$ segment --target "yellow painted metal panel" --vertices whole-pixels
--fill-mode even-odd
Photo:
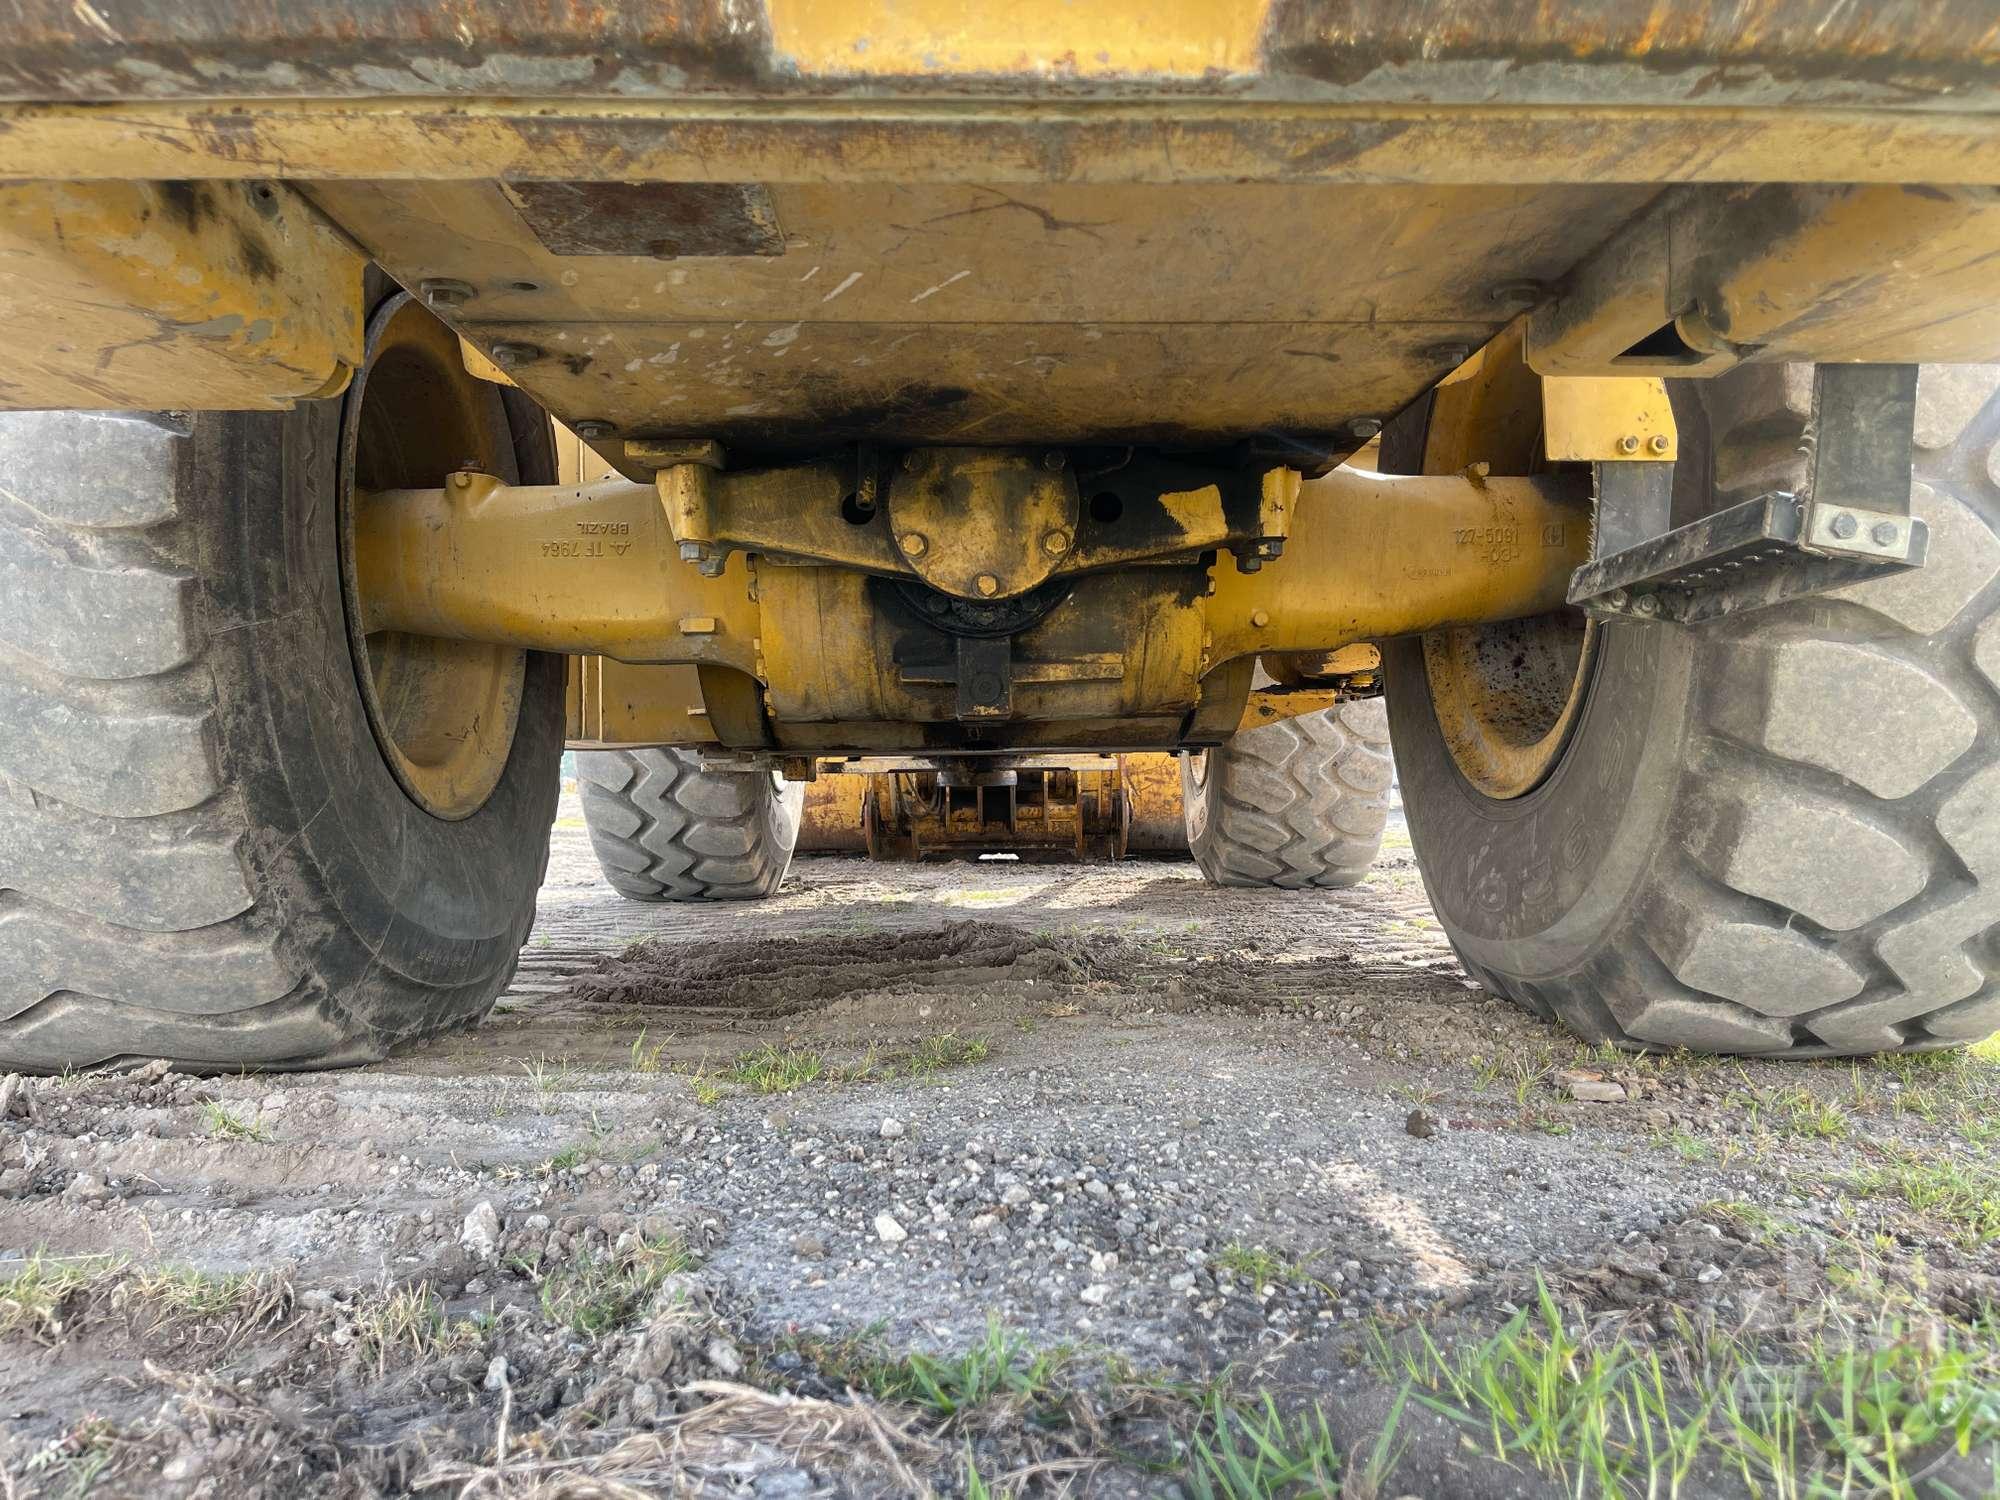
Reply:
[[[31,182],[0,186],[0,325],[6,328],[5,358],[0,363],[0,409],[269,409],[340,390],[361,358],[363,258],[294,192],[272,183],[152,182]]]
[[[1678,433],[1664,381],[1645,377],[1567,377],[1542,380],[1545,457],[1551,462],[1671,461],[1678,456]]]
[[[807,76],[862,77],[1012,75],[1025,78],[1205,78],[1258,71],[1266,6],[1253,0],[1181,0],[1165,5],[1082,3],[1077,0],[1014,0],[1001,6],[982,0],[902,0],[882,6],[855,5],[849,0],[765,0],[776,60]]]
[[[1969,113],[1624,106],[1580,103],[1557,106],[1163,102],[816,100],[795,102],[416,100],[133,102],[111,109],[35,103],[0,107],[0,177],[161,178],[183,176],[377,180],[585,179],[602,181],[1091,183],[1272,181],[1478,183],[1851,182],[2000,183],[2000,115]]]

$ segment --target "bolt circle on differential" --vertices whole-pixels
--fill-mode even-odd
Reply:
[[[917,575],[936,590],[961,598],[985,601],[1018,597],[1042,584],[1069,553],[1078,528],[1080,501],[1075,477],[1066,463],[1049,463],[1050,455],[971,448],[930,448],[911,451],[889,483],[888,516],[899,549]]]
[[[512,436],[499,388],[467,373],[458,337],[407,293],[385,302],[369,323],[363,361],[343,399],[337,507],[346,616],[365,711],[384,759],[407,796],[435,817],[457,821],[479,811],[498,784],[511,755],[525,683],[526,653],[518,648],[366,628],[374,562],[364,565],[354,543],[356,517],[380,492],[439,488],[465,469],[517,480]]]

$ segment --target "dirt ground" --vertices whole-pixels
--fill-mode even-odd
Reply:
[[[1998,1062],[1983,1056],[1806,1066],[1600,1056],[1477,991],[1457,969],[1400,836],[1362,888],[1306,895],[1212,889],[1190,864],[873,866],[853,858],[800,859],[778,897],[756,906],[656,907],[623,902],[599,883],[573,797],[564,798],[538,924],[514,985],[483,1029],[352,1073],[200,1080],[139,1073],[11,1082],[0,1099],[0,1464],[7,1496],[291,1496],[1374,1495],[2000,1493]],[[1748,1452],[1791,1420],[1801,1450],[1787,1459]]]

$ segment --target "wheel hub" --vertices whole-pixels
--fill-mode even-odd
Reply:
[[[519,648],[365,627],[366,604],[384,584],[359,562],[353,543],[356,513],[378,491],[443,485],[450,474],[463,469],[510,475],[515,468],[511,434],[498,390],[466,373],[457,336],[406,294],[384,303],[369,326],[364,363],[344,400],[339,502],[343,584],[357,676],[369,720],[385,759],[404,791],[430,814],[448,820],[467,818],[485,803],[504,773],[519,722],[527,655]]]
[[[1457,769],[1479,792],[1501,801],[1525,796],[1543,782],[1559,760],[1574,727],[1584,697],[1597,644],[1598,627],[1574,610],[1530,618],[1436,632],[1421,637],[1425,670],[1438,725]]]

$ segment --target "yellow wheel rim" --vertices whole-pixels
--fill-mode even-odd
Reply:
[[[357,567],[352,541],[354,508],[379,490],[441,487],[450,473],[468,466],[510,478],[514,469],[512,436],[497,388],[466,374],[457,336],[414,300],[401,295],[383,306],[371,323],[365,364],[347,393],[343,423],[341,537],[350,634],[363,702],[383,756],[406,793],[434,817],[457,821],[483,807],[506,769],[519,719],[527,655],[518,649],[384,631],[363,634],[359,624],[370,581]]]
[[[1578,717],[1596,653],[1599,629],[1578,610],[1564,610],[1536,618],[1438,632],[1421,637],[1430,700],[1446,747],[1463,778],[1487,797],[1508,801],[1533,791],[1557,765]],[[1541,382],[1524,359],[1521,322],[1516,322],[1436,389],[1421,468],[1425,473],[1455,473],[1477,462],[1493,474],[1528,474],[1541,470]]]
[[[1525,795],[1541,783],[1556,764],[1575,725],[1597,640],[1596,626],[1567,611],[1525,620],[1439,632],[1422,637],[1424,663],[1434,711],[1444,742],[1462,776],[1486,796],[1506,800]]]

